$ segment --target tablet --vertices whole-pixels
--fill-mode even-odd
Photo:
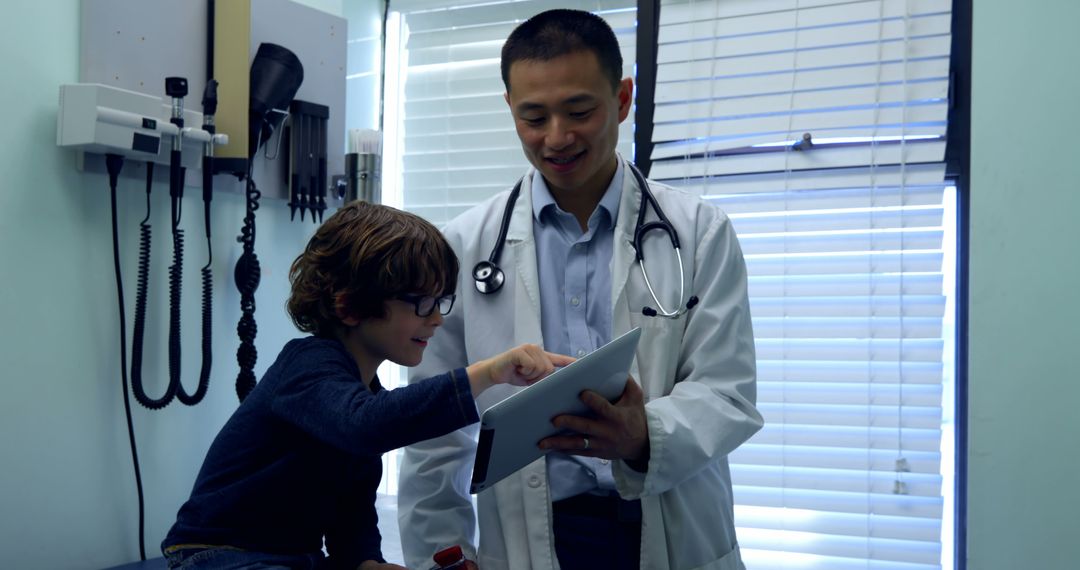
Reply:
[[[594,390],[610,401],[614,401],[623,393],[640,335],[640,328],[635,328],[567,366],[490,407],[481,415],[479,439],[470,492],[475,494],[489,487],[544,455],[546,451],[539,449],[537,443],[544,438],[561,432],[550,421],[560,414],[588,415],[592,412],[580,399],[580,393],[585,390]]]

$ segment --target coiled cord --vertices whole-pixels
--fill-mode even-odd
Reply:
[[[150,197],[153,180],[154,162],[147,162],[146,189],[146,215],[140,223],[140,248],[135,312],[133,330],[131,371],[132,383],[132,391],[139,404],[151,410],[161,409],[170,404],[176,393],[176,387],[170,375],[170,381],[163,396],[156,399],[149,397],[145,391],[142,378],[143,347],[145,334],[146,308],[149,284],[149,270],[152,240],[152,228],[149,222],[151,211],[151,202]]]
[[[202,268],[202,363],[198,385],[194,394],[188,394],[181,383],[181,313],[184,243],[184,230],[179,226],[182,214],[182,200],[183,168],[180,168],[179,183],[181,187],[172,201],[173,221],[173,265],[169,267],[170,284],[169,288],[170,302],[169,355],[170,386],[175,386],[176,397],[181,403],[191,406],[200,403],[207,393],[211,360],[211,342],[210,335],[211,309],[212,281],[208,279],[209,263]],[[211,247],[209,225],[206,229],[208,252]],[[208,197],[204,195],[205,208],[209,207]]]
[[[177,399],[182,403],[190,406],[201,402],[207,393],[212,360],[212,269],[212,251],[209,233],[209,225],[206,226],[207,240],[208,261],[200,270],[202,285],[202,359],[199,382],[195,393],[189,396],[184,389],[182,382],[178,382]],[[176,372],[179,378],[179,366]]]
[[[257,332],[257,326],[254,316],[256,306],[254,294],[261,280],[261,270],[257,256],[254,251],[255,235],[255,214],[261,194],[252,178],[251,162],[249,166],[246,181],[246,211],[240,236],[236,239],[243,245],[243,252],[236,265],[234,277],[241,295],[240,304],[242,314],[237,326],[237,332],[241,342],[237,352],[237,360],[240,367],[236,383],[236,390],[241,403],[256,385],[256,380],[253,369],[257,361],[257,352],[254,342]]]
[[[169,381],[170,386],[179,386],[181,367],[181,306],[182,294],[184,231],[178,226],[178,220],[174,217],[172,230],[173,252],[173,262],[168,269],[169,279],[169,318],[168,351]]]
[[[212,253],[208,214],[204,219],[207,238],[208,262],[201,270],[202,292],[202,361],[198,385],[193,394],[188,394],[181,383],[181,309],[183,264],[184,232],[179,226],[182,210],[182,196],[174,192],[171,201],[171,211],[173,246],[173,263],[169,268],[169,305],[170,317],[168,342],[169,380],[165,392],[160,398],[154,399],[146,394],[142,378],[142,358],[145,335],[146,307],[148,292],[152,231],[149,221],[151,213],[150,195],[153,177],[153,163],[148,162],[146,186],[146,215],[140,225],[140,246],[138,282],[132,352],[132,390],[137,401],[146,408],[153,410],[164,408],[175,398],[185,405],[195,405],[202,401],[207,393],[212,362],[212,273],[210,267],[212,263]],[[172,184],[183,180],[182,169],[180,175],[170,172]],[[210,206],[206,200],[207,211]]]

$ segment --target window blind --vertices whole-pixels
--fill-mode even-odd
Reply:
[[[730,215],[747,261],[758,364],[758,403],[766,421],[764,429],[731,456],[738,536],[749,569],[950,569],[951,442],[949,408],[952,370],[951,267],[955,244],[951,192],[943,165],[948,104],[951,3],[947,0],[662,0],[661,7],[651,178],[703,195]]]
[[[459,0],[392,0],[390,10],[400,13],[404,41],[401,53],[402,85],[398,94],[402,110],[396,137],[402,139],[401,182],[402,206],[440,226],[473,205],[513,185],[528,169],[505,99],[499,61],[502,44],[516,26],[541,11],[560,7],[590,10],[604,18],[617,34],[624,59],[624,76],[632,76],[636,59],[636,2],[632,0],[598,0],[590,2],[535,0],[463,2]],[[632,158],[633,126],[629,119],[620,126],[619,153]],[[388,125],[387,137],[393,136]]]

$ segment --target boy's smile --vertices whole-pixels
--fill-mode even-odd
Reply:
[[[386,360],[405,366],[416,366],[421,362],[424,350],[443,321],[443,317],[437,309],[430,316],[417,317],[414,304],[403,300],[391,299],[386,302],[386,314],[384,318],[352,319],[342,319],[348,327],[341,340],[356,360],[365,383],[370,383],[379,365]]]

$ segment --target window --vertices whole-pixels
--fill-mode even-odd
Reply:
[[[478,202],[509,188],[528,168],[506,104],[499,64],[501,46],[514,27],[538,12],[558,7],[587,8],[607,19],[619,38],[625,63],[625,75],[632,76],[635,62],[635,3],[631,0],[600,0],[588,3],[533,0],[475,2],[424,0],[394,0],[389,9],[400,14],[400,82],[396,95],[388,95],[387,102],[397,101],[401,119],[395,124],[386,124],[387,139],[401,141],[400,205],[440,226]],[[632,157],[633,125],[628,119],[621,127],[619,151],[625,156]]]
[[[945,180],[944,151],[948,106],[951,6],[947,0],[735,0],[727,1],[665,0],[661,4],[651,178],[700,194],[730,214],[747,258],[758,363],[758,402],[767,426],[731,456],[738,536],[748,568],[886,569],[951,568],[952,406],[955,191]]]

